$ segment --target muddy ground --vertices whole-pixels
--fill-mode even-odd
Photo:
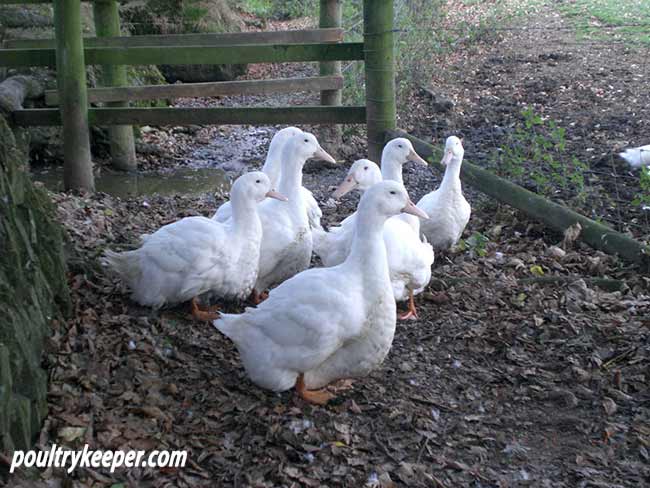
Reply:
[[[188,449],[190,461],[186,469],[106,471],[79,470],[71,477],[51,469],[39,475],[50,486],[224,486],[249,487],[301,486],[516,487],[598,487],[643,486],[650,483],[650,368],[650,299],[648,278],[625,263],[554,234],[507,207],[497,206],[468,190],[474,213],[464,237],[479,232],[489,238],[487,244],[437,256],[431,288],[418,297],[420,320],[398,324],[393,348],[382,368],[356,382],[328,407],[313,407],[288,392],[273,395],[248,382],[232,344],[209,325],[192,321],[183,307],[158,313],[133,305],[115,280],[106,276],[96,260],[105,248],[122,249],[135,245],[136,236],[187,215],[210,215],[218,201],[210,193],[200,197],[141,197],[122,200],[105,194],[83,197],[55,194],[60,217],[72,235],[70,280],[75,312],[69,321],[55,324],[46,360],[51,370],[50,413],[39,441],[106,449]],[[454,77],[434,79],[431,86],[455,101],[455,111],[442,117],[432,112],[427,97],[416,98],[409,117],[401,118],[404,126],[439,143],[447,134],[459,132],[466,137],[467,157],[480,163],[488,141],[517,117],[520,102],[535,103],[560,119],[575,122],[574,150],[594,155],[592,170],[624,172],[610,157],[612,141],[631,142],[648,130],[647,119],[629,117],[647,101],[647,92],[621,100],[613,96],[591,98],[577,86],[581,76],[628,90],[639,89],[620,73],[637,69],[611,63],[618,55],[639,56],[631,52],[597,51],[568,42],[570,31],[509,31],[473,55],[459,56]],[[357,196],[351,196],[336,207],[327,204],[328,188],[343,176],[345,168],[306,173],[305,180],[323,204],[326,222],[336,222],[353,209]],[[406,184],[415,199],[435,186],[440,177],[422,168],[405,167]],[[551,9],[531,24],[559,22]],[[555,84],[543,97],[537,83]],[[223,304],[227,310],[242,310],[240,304]],[[595,285],[595,278],[606,278],[605,289]],[[622,181],[603,176],[603,181]]]

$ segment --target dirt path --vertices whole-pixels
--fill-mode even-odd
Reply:
[[[417,135],[441,142],[450,132],[466,136],[466,158],[485,166],[494,166],[492,159],[496,149],[515,143],[526,144],[526,140],[519,141],[511,136],[522,119],[521,111],[528,107],[546,120],[552,119],[566,131],[566,153],[560,157],[562,165],[569,165],[573,156],[589,166],[584,173],[586,197],[584,202],[571,201],[572,205],[587,215],[602,219],[620,231],[629,232],[639,239],[650,240],[650,223],[648,212],[632,202],[639,187],[637,174],[629,171],[628,166],[614,155],[623,148],[647,144],[650,125],[647,111],[650,101],[647,81],[650,77],[650,45],[633,45],[623,42],[615,29],[602,30],[603,40],[579,41],[572,23],[560,14],[556,3],[550,3],[528,19],[518,19],[502,29],[487,29],[482,34],[486,41],[457,52],[442,60],[431,85],[434,92],[452,100],[455,105],[452,111],[445,113],[436,112],[431,97],[417,93],[413,105],[421,110],[406,111],[401,122]],[[557,190],[553,197],[568,202],[575,198],[575,192]],[[520,178],[522,184],[535,188],[530,179]],[[595,26],[600,25],[593,18],[580,21]],[[526,175],[532,169],[529,163],[524,165]]]
[[[56,325],[46,359],[51,371],[50,413],[40,441],[60,443],[63,427],[87,427],[81,437],[70,442],[102,449],[189,449],[190,464],[184,469],[164,472],[140,469],[111,473],[82,470],[74,474],[78,486],[106,486],[123,481],[138,486],[251,486],[512,487],[641,486],[650,479],[648,445],[650,441],[649,372],[650,299],[647,281],[615,259],[580,245],[564,254],[551,247],[561,239],[510,210],[473,198],[474,213],[466,236],[478,232],[490,238],[486,245],[474,244],[467,252],[437,256],[432,287],[419,297],[420,320],[398,324],[394,345],[383,367],[340,394],[339,401],[323,409],[307,405],[291,393],[273,394],[254,387],[247,379],[232,344],[207,324],[192,322],[183,308],[157,314],[134,305],[111,278],[106,278],[96,262],[103,249],[133,245],[136,236],[187,215],[212,213],[214,197],[137,198],[121,200],[105,195],[75,197],[56,194],[60,217],[73,236],[71,275],[74,309],[71,320]],[[462,117],[452,118],[443,135],[467,119],[478,121],[464,130],[472,159],[480,160],[482,128],[497,122],[489,119],[505,106],[504,117],[514,115],[517,104],[489,103],[488,88],[503,100],[517,91],[499,83],[520,72],[512,68],[523,60],[528,69],[553,70],[576,65],[582,56],[575,54],[571,62],[541,58],[546,52],[540,47],[538,53],[504,54],[501,62],[476,63],[472,95]],[[567,284],[529,284],[518,279],[555,276],[607,277],[626,281],[619,291],[605,291],[578,281]],[[417,197],[440,178],[415,167],[406,167],[406,183]],[[326,201],[327,187],[343,175],[345,168],[307,175],[321,202]],[[355,196],[335,209],[325,207],[326,221],[335,222],[354,208]],[[485,105],[486,124],[472,108],[478,100]],[[41,477],[51,481],[65,478],[60,472],[46,471]],[[441,285],[436,280],[466,278],[454,286]],[[423,122],[415,131],[426,136],[431,127]],[[558,88],[554,108],[565,106]],[[226,310],[240,311],[242,307],[228,303]]]

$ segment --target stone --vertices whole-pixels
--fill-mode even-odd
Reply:
[[[28,449],[38,434],[47,411],[47,372],[41,367],[44,342],[50,331],[50,318],[62,316],[70,310],[63,250],[63,231],[56,219],[53,205],[45,191],[33,185],[27,171],[27,154],[28,142],[25,131],[12,131],[4,118],[0,116],[0,216],[0,247],[4,250],[0,255],[0,322],[0,451],[9,452],[14,449]]]

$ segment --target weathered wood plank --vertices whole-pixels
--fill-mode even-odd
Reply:
[[[90,37],[84,38],[84,44],[86,48],[107,47],[188,46],[210,46],[214,47],[232,45],[271,44],[337,43],[343,40],[343,28],[322,28],[321,29],[257,32],[229,33],[216,34],[212,33],[192,34],[154,35],[100,37]],[[54,39],[7,39],[3,44],[6,49],[19,49],[34,48],[43,49],[54,48],[55,43]]]
[[[320,43],[316,44],[241,45],[214,47],[194,46],[174,47],[93,48],[85,49],[86,64],[110,64],[137,65],[160,64],[230,64],[294,62],[347,60],[359,60],[364,58],[363,43],[344,43],[334,44]],[[50,49],[0,49],[0,67],[23,66],[54,66],[56,62],[55,50]]]
[[[365,124],[365,107],[361,106],[328,107],[322,106],[293,106],[283,107],[169,108],[89,108],[89,119],[91,124],[96,126],[129,124],[136,125],[207,125],[216,124],[221,125],[246,124]],[[53,126],[61,124],[58,109],[24,109],[12,112],[12,122],[20,126]]]
[[[105,102],[146,100],[220,96],[280,93],[288,93],[299,91],[337,90],[343,88],[343,78],[339,76],[325,76],[321,77],[289,78],[266,80],[252,80],[164,85],[155,85],[102,88],[88,89],[89,103],[105,103]],[[59,98],[57,90],[47,90],[45,94],[46,105],[53,106],[58,105]]]

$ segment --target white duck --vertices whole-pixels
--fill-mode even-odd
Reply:
[[[328,268],[313,268],[298,274],[270,292],[269,298],[257,308],[249,308],[241,315],[224,314],[213,322],[214,326],[233,341],[239,351],[243,365],[252,381],[261,387],[275,391],[285,391],[295,386],[298,394],[310,402],[324,404],[332,397],[328,392],[315,390],[339,379],[364,376],[381,363],[390,349],[396,325],[396,308],[393,300],[382,230],[385,222],[389,217],[406,211],[422,217],[422,212],[410,201],[404,187],[394,182],[381,182],[369,189],[361,198],[352,249],[347,259],[339,266]]]
[[[643,166],[650,167],[650,145],[640,146],[642,147],[630,148],[618,154],[621,158],[628,162],[629,165],[633,168],[638,168]]]
[[[435,250],[447,250],[458,242],[469,220],[472,208],[463,195],[461,182],[459,177],[464,154],[464,150],[461,140],[455,136],[449,136],[446,141],[444,155],[440,163],[446,167],[442,183],[438,189],[422,197],[416,205],[431,216],[420,223],[421,231]]]
[[[289,199],[288,203],[276,205],[274,201],[265,201],[258,207],[263,229],[263,239],[261,247],[258,277],[254,289],[253,300],[258,303],[262,293],[271,286],[279,283],[306,269],[310,265],[312,249],[312,234],[308,220],[302,183],[302,169],[308,158],[318,158],[333,162],[333,158],[321,148],[316,138],[311,134],[303,131],[302,135],[292,137],[284,145],[281,158],[282,168],[278,190]]]
[[[396,301],[409,301],[407,312],[399,316],[402,320],[417,318],[414,296],[422,292],[430,280],[434,254],[430,245],[420,239],[419,219],[406,215],[399,215],[389,219],[384,229],[384,238],[387,250],[390,275]],[[354,223],[357,217],[355,213],[348,217],[340,228],[329,233],[315,232],[315,251],[325,266],[335,266],[347,257],[351,247]],[[387,144],[382,153],[381,173],[385,181],[390,180],[403,184],[402,167],[408,160],[414,160],[423,164],[428,164],[415,151],[410,141],[404,138],[397,138]],[[348,176],[332,196],[339,197],[354,188]]]
[[[192,299],[192,312],[197,318],[205,320],[216,318],[213,314],[199,310],[196,300],[197,296],[209,292],[227,299],[243,299],[249,295],[257,278],[262,228],[258,211],[258,203],[268,197],[286,202],[286,198],[272,189],[269,178],[263,172],[252,172],[241,176],[234,183],[231,190],[233,217],[225,223],[199,216],[189,217],[163,227],[147,237],[140,249],[119,253],[107,250],[103,262],[117,273],[132,291],[132,298],[141,305],[159,308],[167,304],[177,304]]]
[[[303,131],[295,127],[287,127],[278,131],[272,138],[262,170],[269,178],[274,189],[278,187],[281,174],[281,168],[282,164],[281,160],[283,147],[290,138],[296,135],[302,135]],[[321,228],[320,220],[322,216],[322,212],[311,191],[303,187],[302,190],[306,206],[310,227],[315,228]],[[231,217],[231,208],[229,202],[224,202],[218,209],[213,218],[220,222],[224,222]]]
[[[325,266],[333,266],[342,262],[347,256],[351,247],[352,239],[352,234],[348,232],[343,235],[336,235],[344,228],[353,229],[347,225],[353,225],[356,218],[356,211],[335,227],[328,232],[322,231],[314,231],[314,250]],[[415,151],[410,141],[404,138],[397,138],[390,141],[383,149],[380,174],[383,180],[392,180],[403,184],[402,167],[409,160],[429,166]],[[332,196],[338,198],[355,188],[363,189],[377,182],[376,164],[368,160],[359,160],[373,163],[365,176],[358,174],[357,178],[363,178],[361,185],[353,185],[352,181],[348,181],[350,174],[356,167],[351,167],[346,178]],[[398,217],[410,223],[419,233],[419,224],[416,219],[412,220],[410,216],[403,215]]]
[[[317,229],[312,229],[313,241],[313,251],[319,256],[326,267],[342,263],[349,253],[351,247],[356,211],[343,220],[338,226],[330,227],[328,231]],[[352,164],[345,179],[331,196],[336,199],[353,190],[357,189],[364,192],[369,188],[382,180],[380,168],[376,163],[366,159],[359,159]]]
[[[428,163],[418,155],[410,141],[405,138],[396,138],[387,143],[382,152],[381,169],[383,180],[389,180],[396,181],[403,184],[403,166],[406,162],[411,161],[416,162],[428,168]],[[409,223],[418,234],[419,232],[419,219],[413,217],[409,215],[402,215],[397,217]]]

